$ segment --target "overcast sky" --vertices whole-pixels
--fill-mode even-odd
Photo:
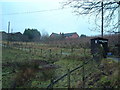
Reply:
[[[27,28],[33,28],[37,29],[42,33],[43,30],[47,31],[49,35],[53,32],[56,33],[61,33],[59,32],[66,33],[77,32],[79,35],[84,34],[89,36],[93,35],[97,35],[101,33],[99,32],[95,32],[88,29],[91,27],[89,23],[88,22],[88,17],[86,16],[78,16],[74,13],[72,8],[59,9],[63,6],[61,5],[63,4],[59,3],[66,0],[40,0],[36,2],[35,0],[31,1],[21,2],[15,2],[15,0],[12,2],[1,2],[0,0],[0,31],[7,31],[8,22],[10,21],[11,25],[11,29],[13,29],[13,32],[19,32],[23,33],[26,27]]]

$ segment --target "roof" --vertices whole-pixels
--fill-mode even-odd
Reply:
[[[62,35],[66,37],[69,37],[73,35],[74,34],[78,34],[75,32],[71,33],[63,33],[61,34],[53,33],[50,35],[58,36]]]
[[[24,35],[20,32],[16,32],[14,33],[6,33],[9,35]]]
[[[2,32],[2,34],[7,32],[3,31],[0,31],[1,34]]]
[[[60,34],[54,33],[50,34],[56,36],[60,36]]]
[[[0,33],[4,34],[2,33],[9,34],[13,34],[22,35],[22,33],[20,32],[11,33],[7,33],[4,31],[0,31]]]
[[[74,34],[78,34],[75,32],[71,33],[67,33],[63,35],[66,37],[68,37],[73,35]]]
[[[21,35],[23,34],[20,32],[16,32],[12,34]]]

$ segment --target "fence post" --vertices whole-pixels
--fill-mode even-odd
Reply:
[[[61,57],[62,55],[62,48],[61,50]]]
[[[83,69],[82,67],[83,71],[83,79],[82,77],[83,81],[83,88],[85,88],[85,71],[84,73],[85,69],[85,58],[86,58],[85,49],[84,50],[84,57],[85,57],[83,60]]]
[[[68,79],[68,90],[70,87],[70,70],[68,68],[68,72],[67,74],[68,76],[67,75]]]
[[[31,54],[32,50],[31,52],[31,47],[29,45],[29,51]]]
[[[42,53],[42,48],[41,50],[41,55]]]
[[[35,50],[33,45],[33,52],[35,55]]]
[[[54,84],[53,83],[54,81],[52,77],[51,82],[51,88],[50,86],[51,90],[53,90],[53,86]]]
[[[85,80],[84,73],[84,59],[83,61],[83,79],[82,77],[83,81],[83,89],[85,85],[85,83],[84,78]]]
[[[50,55],[51,53],[51,48],[50,50]]]
[[[73,53],[73,46],[71,49],[71,53]]]
[[[21,50],[21,46],[19,41],[19,50]]]
[[[51,48],[49,52],[49,56],[51,59]]]

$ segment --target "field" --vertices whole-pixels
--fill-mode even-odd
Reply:
[[[100,87],[98,88],[109,87],[118,88],[120,84],[118,75],[119,71],[119,62],[117,62],[112,59],[104,59],[97,61],[96,61],[92,59],[92,55],[90,53],[90,49],[88,48],[70,48],[58,47],[52,46],[48,44],[33,43],[19,42],[9,42],[9,46],[7,46],[7,42],[4,42],[2,48],[2,87],[5,88],[47,88],[47,87],[50,83],[66,73],[69,73],[69,70],[73,70],[75,68],[79,66],[84,65],[84,66],[76,70],[60,80],[51,87],[56,88],[69,88],[67,87],[74,88],[80,88],[84,86],[84,87],[89,88],[95,88]],[[85,63],[85,62],[90,62],[86,64]]]

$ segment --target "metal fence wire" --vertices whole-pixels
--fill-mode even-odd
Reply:
[[[19,44],[18,42],[16,46],[16,44],[12,44],[10,47],[10,45],[8,46],[5,44],[2,45],[3,47],[8,48],[18,49],[26,52],[36,54],[37,56],[37,54],[41,56],[46,58],[47,57],[53,57],[54,56],[55,58],[56,53],[59,57],[58,58],[62,56],[60,55],[65,56],[68,54],[71,53],[75,52],[75,51],[79,52],[76,50],[70,50],[72,49],[68,50],[70,49],[66,50],[68,51],[67,54],[65,53],[63,49],[62,51],[62,49],[57,51],[57,52],[54,53],[52,49],[48,49],[46,50],[42,49],[32,48],[28,45],[30,44],[25,43],[29,46]],[[84,75],[86,75],[85,68],[86,70],[86,65],[91,62],[93,62],[93,58],[87,60],[83,60],[83,63],[75,68],[71,70],[69,69],[68,68],[67,73],[64,74],[56,79],[52,78],[51,77],[51,81],[49,85],[47,85],[47,89],[52,88],[56,85],[54,84],[58,84],[57,83],[65,78],[67,79],[67,87],[70,88],[71,88],[71,81],[72,79],[71,74],[80,69],[81,69],[81,75],[82,73],[81,77],[83,82],[82,85],[83,89],[85,86],[85,80],[87,76]],[[4,75],[11,73],[10,71],[9,73],[3,74]],[[89,74],[90,73],[86,74],[89,75]],[[84,53],[85,55],[85,52]]]
[[[61,80],[66,77],[68,77],[68,88],[70,88],[70,75],[77,70],[83,68],[83,73],[82,71],[83,77],[83,83],[85,79],[85,77],[84,70],[85,72],[84,68],[85,70],[84,66],[90,62],[92,60],[87,60],[89,61],[84,62],[82,65],[78,66],[75,68],[71,70],[68,69],[68,72],[56,79],[55,80],[51,79],[51,83],[46,87],[49,88],[53,88],[53,86],[59,82]],[[84,82],[83,84],[83,89],[84,87]]]

